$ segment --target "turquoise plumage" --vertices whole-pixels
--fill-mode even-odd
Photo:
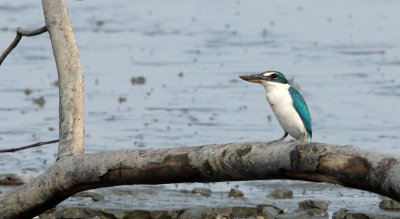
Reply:
[[[308,108],[304,99],[300,93],[292,87],[290,87],[289,90],[290,93],[293,101],[293,104],[296,110],[300,116],[306,128],[308,134],[311,140],[312,135],[312,131],[311,120],[310,114]]]

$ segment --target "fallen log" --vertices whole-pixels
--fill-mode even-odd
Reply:
[[[387,196],[400,202],[400,157],[366,150],[362,150],[352,146],[338,146],[321,143],[307,143],[296,141],[289,142],[274,142],[236,143],[165,149],[108,151],[100,153],[65,157],[59,160],[40,176],[0,198],[0,218],[22,218],[35,216],[56,205],[70,196],[78,192],[95,188],[133,184],[155,184],[197,182],[214,182],[248,180],[288,179],[339,184],[347,187],[365,190]]]

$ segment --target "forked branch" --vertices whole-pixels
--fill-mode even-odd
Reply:
[[[29,31],[30,30],[25,30],[20,27],[17,28],[16,35],[15,39],[13,41],[10,45],[3,53],[0,57],[0,66],[5,59],[10,53],[18,44],[23,36],[28,36],[26,37],[35,36],[41,34],[47,31],[47,28],[48,27],[44,26],[40,28],[35,30]]]

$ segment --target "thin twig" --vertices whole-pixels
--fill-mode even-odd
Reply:
[[[1,153],[13,152],[26,149],[34,147],[42,146],[43,145],[55,143],[59,142],[58,138],[57,140],[53,140],[44,142],[38,142],[34,144],[29,145],[21,147],[8,149],[0,150],[0,154]]]
[[[15,38],[8,48],[6,49],[0,57],[0,66],[4,60],[9,54],[18,44],[22,37],[23,36],[28,36],[26,37],[35,36],[41,34],[47,31],[47,27],[45,26],[44,26],[40,28],[32,31],[25,30],[20,27],[17,28],[17,33]]]

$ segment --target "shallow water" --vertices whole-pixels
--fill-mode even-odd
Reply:
[[[86,154],[113,149],[125,149],[186,146],[243,141],[267,141],[279,138],[283,133],[266,102],[263,87],[240,80],[237,76],[246,73],[256,73],[266,70],[279,70],[295,82],[306,100],[311,113],[313,129],[313,141],[343,145],[352,144],[360,148],[400,155],[398,144],[400,137],[400,82],[398,78],[400,67],[400,13],[400,4],[396,1],[354,1],[343,4],[333,1],[303,1],[294,3],[290,1],[265,2],[259,1],[147,1],[129,2],[120,1],[68,1],[69,11],[79,48],[85,80],[85,108]],[[0,67],[0,147],[5,148],[58,138],[58,88],[52,84],[58,79],[48,34],[24,39]],[[20,1],[2,0],[0,6],[0,47],[5,49],[14,38],[16,27],[35,28],[45,25],[40,1]],[[58,145],[48,145],[40,148],[27,150],[12,154],[0,154],[0,173],[25,173],[34,176],[42,172],[55,161]],[[378,196],[354,190],[348,190],[324,184],[310,184],[321,189],[311,197],[335,201],[338,193],[344,194],[344,204],[356,208],[378,202]],[[240,183],[240,187],[253,199],[261,198],[257,184],[267,187],[275,182]],[[300,199],[306,196],[301,193],[303,183],[287,182]],[[223,183],[209,185],[214,191],[229,191],[230,186]],[[32,100],[43,96],[46,102],[43,107],[34,104]],[[145,77],[145,84],[132,84],[130,78]],[[28,97],[23,91],[28,88],[33,91]],[[200,202],[184,199],[192,206]],[[122,96],[127,101],[119,103]]]

